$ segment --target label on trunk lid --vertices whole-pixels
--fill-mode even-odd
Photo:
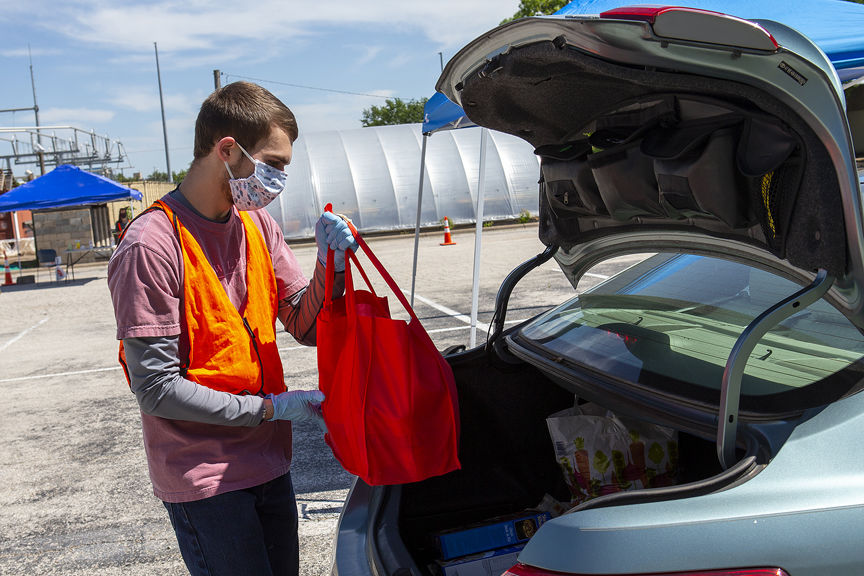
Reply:
[[[808,79],[793,68],[789,64],[782,60],[778,67],[793,79],[802,86],[807,83]]]

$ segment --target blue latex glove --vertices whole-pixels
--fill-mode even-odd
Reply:
[[[323,420],[320,407],[325,397],[321,391],[315,390],[307,391],[288,391],[275,395],[269,394],[265,397],[270,399],[273,405],[273,416],[269,421],[280,420],[289,420],[295,422],[313,420],[323,427]]]
[[[318,252],[317,256],[319,261],[326,266],[328,248],[334,250],[334,256],[335,270],[342,273],[345,269],[345,249],[351,249],[354,253],[358,249],[358,245],[354,238],[348,225],[342,218],[330,212],[324,212],[315,225],[315,235]]]

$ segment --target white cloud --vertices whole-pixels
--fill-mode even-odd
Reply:
[[[106,102],[113,106],[123,110],[129,110],[142,113],[156,111],[160,111],[160,106],[158,88],[152,85],[130,85],[115,89],[113,95],[106,98]],[[186,114],[197,113],[197,107],[200,103],[198,97],[193,98],[184,94],[165,93],[163,89],[163,96],[166,112],[173,112]],[[203,100],[204,96],[199,99]]]
[[[136,5],[131,3],[109,3],[102,0],[83,0],[72,3],[58,3],[47,0],[34,0],[32,10],[43,26],[80,41],[114,46],[126,52],[152,52],[153,42],[158,42],[160,51],[253,52],[274,42],[285,44],[296,38],[314,36],[317,26],[377,26],[419,30],[439,46],[453,48],[466,42],[515,12],[517,2],[504,3],[499,0],[442,0],[433,3],[398,0],[378,0],[364,3],[342,0],[327,2],[309,2],[297,0],[260,0],[248,8],[234,3],[222,5],[196,0],[184,2],[165,0]]]
[[[44,125],[69,125],[81,128],[87,127],[97,124],[103,124],[112,120],[115,116],[115,112],[111,110],[101,109],[75,108],[46,108],[44,109],[40,107],[40,123]]]
[[[438,69],[437,50],[444,51],[445,60],[463,45],[516,11],[518,0],[439,0],[436,4],[388,0],[361,3],[338,0],[315,2],[296,0],[258,0],[250,5],[195,0],[0,0],[0,27],[14,24],[25,47],[8,42],[2,55],[8,58],[26,57],[26,43],[33,39],[33,57],[70,53],[67,59],[49,58],[35,64],[42,106],[52,102],[52,92],[40,78],[50,78],[50,65],[56,62],[67,76],[78,66],[82,76],[89,73],[91,91],[72,85],[54,89],[53,102],[59,106],[40,109],[40,122],[108,130],[111,137],[123,140],[132,161],[146,173],[164,162],[158,88],[155,81],[154,41],[158,43],[173,170],[185,168],[191,157],[191,144],[197,108],[212,88],[212,68],[269,79],[289,77],[297,84],[391,96],[409,97],[431,92]],[[383,103],[382,99],[329,92],[311,92],[261,81],[296,112],[302,133],[359,127],[362,109]],[[319,64],[331,71],[325,78],[307,76],[296,55],[314,58],[315,49],[328,41]],[[418,89],[399,77],[407,62],[429,76]],[[367,80],[358,85],[356,79],[341,81],[340,71],[353,65]],[[30,89],[25,67],[19,82],[25,103]],[[394,89],[369,91],[366,86],[389,86]],[[393,46],[394,40],[411,42],[412,46]],[[103,71],[97,79],[90,73],[97,68]]]
[[[210,3],[204,10],[195,10],[195,3],[180,4],[172,2],[158,2],[145,5],[98,5],[84,11],[77,9],[51,18],[43,24],[72,38],[89,43],[114,46],[126,52],[153,53],[153,43],[158,42],[160,53],[194,50],[214,52],[224,49],[227,41],[240,39],[250,41],[276,37],[283,38],[286,32],[296,35],[303,34],[303,29],[285,28],[291,22],[277,17],[260,17],[267,11],[251,10],[238,10],[235,4],[215,8]]]
[[[158,93],[154,94],[154,91],[151,86],[144,87],[136,86],[128,86],[117,94],[107,99],[108,103],[121,109],[130,110],[137,112],[146,112],[159,109]]]
[[[302,139],[304,133],[349,129],[362,127],[360,121],[363,109],[368,108],[372,105],[380,105],[383,101],[366,97],[346,95],[332,95],[312,104],[289,105],[296,115]],[[375,91],[383,95],[391,95],[386,91]]]
[[[356,60],[356,65],[363,65],[368,63],[375,59],[379,53],[384,49],[380,46],[350,46],[348,47],[359,52],[359,56]]]
[[[400,52],[395,54],[388,60],[387,65],[389,68],[396,69],[403,67],[409,63],[412,59],[411,55],[403,52]]]
[[[213,64],[215,56],[214,51],[204,52],[197,50],[166,50],[162,43],[158,44],[160,69],[162,73],[173,70],[187,70],[199,68],[208,68]],[[113,66],[129,66],[144,70],[151,70],[155,78],[156,68],[155,52],[151,41],[149,45],[150,50],[141,52],[119,52],[106,60],[106,64]],[[244,55],[240,53],[223,54],[219,53],[218,58],[224,65],[239,60],[246,62],[253,61],[261,57],[257,55]]]
[[[7,58],[27,58],[31,56],[49,56],[62,54],[62,51],[57,49],[33,48],[20,48],[14,49],[0,50],[0,56]]]
[[[197,115],[198,109],[206,94],[197,95],[193,98],[185,94],[168,93],[163,95],[165,108],[167,112],[172,112],[192,117],[193,121]]]

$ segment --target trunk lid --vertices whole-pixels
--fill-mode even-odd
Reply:
[[[681,8],[638,8],[593,16],[560,16],[529,18],[506,24],[469,43],[448,63],[436,87],[461,107],[475,124],[520,136],[533,145],[541,158],[540,235],[543,243],[562,247],[556,256],[564,271],[576,277],[595,256],[639,246],[642,251],[672,249],[719,255],[766,268],[806,284],[823,268],[835,280],[826,298],[861,328],[864,305],[860,288],[864,273],[859,182],[840,80],[824,54],[806,38],[777,22],[751,22],[715,13]]]

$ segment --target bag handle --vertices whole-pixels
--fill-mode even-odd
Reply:
[[[323,309],[329,311],[332,305],[332,294],[335,277],[335,269],[334,252],[328,248],[327,258],[325,268],[325,294],[324,298]]]
[[[335,252],[328,247],[327,256],[327,261],[325,267],[325,296],[323,305],[324,309],[329,310],[332,304],[332,298],[333,286],[335,283]],[[349,291],[353,292],[353,280],[346,256],[346,296]],[[368,288],[375,297],[378,296],[364,270],[358,264],[357,267]],[[359,234],[351,222],[345,220],[356,239]],[[332,212],[332,204],[328,203],[325,207],[325,212]],[[349,250],[347,250],[345,255],[353,253]]]
[[[399,287],[360,235],[353,223],[346,220],[355,240],[388,286],[408,313],[413,321],[419,322],[419,320]],[[325,308],[332,302],[332,287],[335,274],[334,251],[328,248],[327,265],[327,275],[325,283]],[[346,294],[350,284],[353,291],[353,283],[350,276],[349,261],[352,261],[359,271],[372,292],[377,297],[365,272],[354,254],[351,250],[346,250]],[[332,204],[328,203],[325,207],[325,211],[332,212]]]
[[[401,290],[393,279],[359,234],[355,234],[355,239],[370,261],[384,280],[413,320],[419,323],[419,320]],[[362,268],[357,260],[355,255],[349,251],[345,254],[354,262],[358,269],[362,272]]]
[[[357,268],[370,291],[376,297],[378,297],[367,275],[356,259],[356,257],[350,249],[346,251],[346,266],[345,270],[346,274],[346,282],[351,273],[350,272],[350,268],[348,263],[349,259],[353,260]],[[353,225],[349,223],[349,227],[352,228],[352,234],[357,238],[357,234],[356,229],[353,229]],[[352,286],[353,288],[353,281]]]

